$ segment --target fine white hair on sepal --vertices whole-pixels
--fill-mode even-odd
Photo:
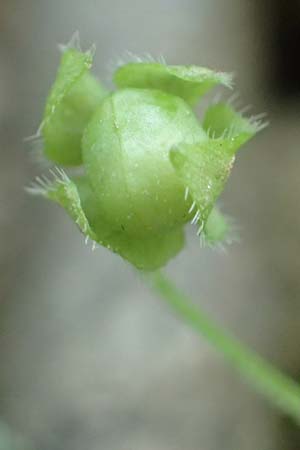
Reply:
[[[254,105],[248,104],[246,105],[238,111],[239,114],[243,116],[245,113],[250,111],[253,107],[253,106]]]
[[[68,42],[65,44],[58,43],[58,49],[63,53],[70,49],[75,49],[81,52],[82,51],[80,41],[80,35],[78,30],[76,30],[72,35]]]
[[[236,109],[238,108],[241,102],[240,93],[239,91],[235,91],[227,100],[227,103],[231,106]]]
[[[245,114],[249,112],[253,107],[254,105],[248,104],[241,108],[241,101],[240,94],[237,90],[235,93],[226,100],[226,103],[238,113],[243,119],[247,120],[254,129],[256,133],[264,129],[269,125],[269,121],[264,120],[267,115],[265,112],[257,114],[253,114],[248,117]],[[230,138],[235,131],[235,126],[233,123],[232,127],[228,128],[224,130],[223,135],[219,138]],[[211,133],[211,129],[209,128],[205,131],[209,138],[214,138],[215,136]],[[213,104],[218,104],[220,99],[215,99],[217,100],[213,100]]]
[[[256,128],[254,129],[258,132],[262,130],[268,126],[269,125],[269,121],[265,120],[262,119],[265,119],[267,117],[267,113],[264,112],[256,115],[252,115],[249,119],[250,124]]]
[[[199,210],[197,210],[191,222],[191,225],[197,224],[198,220],[199,222],[200,216],[201,214]]]
[[[256,115],[254,115],[249,119],[254,120],[259,120],[263,119],[267,117],[267,113],[265,112],[263,112]]]
[[[83,52],[80,40],[80,34],[78,30],[76,30],[72,35],[69,41],[65,44],[58,44],[58,49],[63,53],[71,49],[75,49],[79,52]],[[96,49],[96,45],[94,42],[88,49],[85,53],[89,54],[93,57],[95,55]]]
[[[206,134],[208,138],[212,140],[216,139],[216,132],[214,129],[213,132],[210,126],[206,131]],[[223,134],[222,135],[218,137],[218,139],[222,139],[224,134],[228,130],[224,130]]]
[[[222,134],[219,138],[220,139],[231,139],[236,133],[235,125],[233,124],[231,124],[229,128],[224,129],[223,133]]]
[[[45,176],[46,175],[36,176],[33,182],[31,182],[29,186],[25,187],[26,192],[27,192],[34,195],[46,195],[53,187],[53,182],[52,182]]]
[[[24,138],[23,139],[24,142],[33,142],[42,138],[42,130],[44,123],[43,121],[39,126],[37,130],[33,135],[29,136],[28,136]]]
[[[141,54],[142,55],[137,55],[129,51],[125,51],[121,57],[118,61],[118,67],[131,62],[140,63],[157,63],[166,65],[167,64],[163,56],[161,54],[157,57],[155,57],[149,53],[146,52]]]
[[[269,121],[262,120],[268,115],[265,113],[261,113],[248,117],[244,115],[246,111],[252,108],[252,104],[239,110],[238,112],[243,119],[247,120],[249,125],[252,127],[254,132],[257,133],[261,131],[269,125]],[[228,128],[224,129],[223,133],[217,139],[229,139],[235,136],[237,131],[235,123],[232,123]],[[215,133],[211,133],[210,127],[206,132],[209,138],[215,139]]]
[[[70,182],[70,179],[66,173],[62,168],[55,166],[54,168],[49,170],[51,174],[52,174],[55,181],[61,183],[65,183]]]
[[[93,253],[98,247],[99,249],[99,246],[97,242],[91,239],[92,238],[88,235],[86,235],[84,239],[84,243]]]
[[[238,110],[239,114],[249,122],[249,124],[255,128],[255,132],[259,132],[265,128],[270,124],[268,123],[270,122],[262,120],[267,117],[267,113],[263,112],[258,114],[254,114],[249,117],[245,117],[244,114],[250,110],[252,109],[252,105],[248,105]]]
[[[85,235],[87,233],[88,229],[87,223],[84,223],[81,229],[81,230]]]
[[[162,55],[158,55],[157,59],[156,57],[157,62],[163,65],[167,65],[167,63],[165,57]]]
[[[205,222],[201,221],[200,225],[197,231],[197,236],[200,236],[201,235],[204,228],[204,223]]]
[[[96,48],[97,49],[96,43],[95,43],[91,44],[91,45],[86,52],[87,53],[93,58],[96,52]]]
[[[194,202],[193,200],[192,204],[189,209],[188,211],[189,215],[193,210],[196,204],[195,200]]]
[[[47,195],[47,193],[56,188],[57,183],[61,184],[65,184],[71,181],[62,168],[56,167],[49,169],[48,173],[37,176],[31,184],[24,189],[29,193],[35,195]]]
[[[127,50],[120,56],[116,56],[110,59],[107,65],[107,71],[110,76],[119,68],[129,63],[158,63],[164,65],[168,65],[163,55],[160,55],[157,57],[152,56],[150,53],[144,53],[140,55],[135,54]]]
[[[184,200],[187,201],[189,194],[189,187],[186,187],[185,190],[184,196]]]

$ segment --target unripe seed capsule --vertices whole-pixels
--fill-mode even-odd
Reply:
[[[191,143],[198,142],[206,139],[206,135],[189,106],[181,98],[156,90],[132,89],[124,89],[115,92],[106,98],[96,112],[84,133],[83,142],[83,159],[89,180],[97,197],[101,211],[114,229],[125,229],[127,233],[142,236],[151,233],[163,232],[179,225],[183,225],[189,218],[188,212],[189,206],[184,198],[185,187],[181,182],[170,161],[169,154],[171,148],[182,142]]]

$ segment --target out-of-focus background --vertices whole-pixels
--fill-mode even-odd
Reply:
[[[3,424],[0,429],[0,450],[63,450],[299,450],[300,434],[293,423],[273,409],[224,364],[221,358],[186,326],[178,321],[142,283],[128,264],[103,248],[92,252],[65,213],[54,205],[26,195],[23,189],[41,169],[31,162],[29,144],[23,144],[23,138],[34,133],[40,122],[46,95],[53,80],[60,57],[56,44],[66,42],[75,30],[79,30],[84,49],[94,42],[97,46],[94,71],[104,80],[109,80],[111,64],[128,50],[136,54],[163,55],[169,64],[193,63],[235,73],[242,106],[253,104],[252,113],[267,111],[271,124],[239,156],[222,200],[225,211],[235,217],[240,227],[241,242],[229,247],[226,254],[206,249],[200,250],[193,228],[188,230],[187,249],[168,265],[168,271],[186,291],[223,325],[291,375],[300,379],[300,269],[299,246],[300,216],[299,202],[300,188],[300,126],[299,79],[300,7],[298,1],[196,0],[84,0],[0,0],[0,416]]]

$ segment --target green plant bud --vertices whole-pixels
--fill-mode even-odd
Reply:
[[[183,98],[189,105],[194,105],[205,93],[218,84],[231,88],[232,86],[232,75],[227,73],[219,72],[215,72],[209,69],[192,65],[190,66],[170,66],[158,63],[129,63],[122,66],[115,72],[114,81],[119,88],[131,87],[136,88],[158,89]]]
[[[82,53],[75,49],[70,48],[66,50],[63,54],[60,67],[58,71],[57,77],[49,96],[47,100],[44,117],[41,129],[44,142],[44,152],[47,158],[56,163],[68,166],[74,166],[82,164],[81,145],[82,133],[91,116],[106,94],[106,90],[101,85],[89,72],[92,62],[92,56],[90,52]]]
[[[178,97],[156,90],[132,89],[117,90],[103,101],[84,132],[83,143],[83,159],[87,174],[98,200],[98,204],[106,219],[114,230],[124,230],[130,235],[146,236],[150,233],[162,233],[183,224],[189,219],[188,206],[184,199],[184,186],[174,170],[169,159],[169,150],[181,142],[192,143],[208,140],[206,134],[201,128],[194,114],[186,103]]]
[[[229,239],[230,223],[214,206],[224,188],[232,167],[237,150],[258,131],[265,126],[255,117],[248,120],[225,103],[214,104],[206,111],[202,125],[197,119],[191,107],[206,91],[218,83],[231,87],[231,76],[195,66],[170,66],[154,63],[140,63],[128,64],[116,71],[115,80],[120,89],[108,94],[89,73],[93,58],[90,52],[83,53],[78,50],[66,48],[56,81],[48,98],[42,128],[45,145],[45,155],[51,160],[64,165],[81,165],[82,176],[71,179],[60,169],[53,173],[54,181],[41,177],[30,191],[43,196],[61,205],[75,222],[85,237],[115,252],[138,268],[144,270],[154,270],[164,265],[181,250],[184,244],[184,226],[188,220],[197,225],[201,240],[210,245]]]

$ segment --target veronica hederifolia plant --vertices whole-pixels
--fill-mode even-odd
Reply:
[[[184,226],[191,221],[200,240],[212,246],[230,237],[230,221],[216,208],[216,203],[225,186],[239,149],[266,125],[256,117],[246,118],[227,102],[213,103],[206,111],[202,120],[197,118],[193,109],[205,93],[218,85],[232,89],[232,75],[196,66],[169,66],[164,63],[136,61],[121,65],[114,73],[115,90],[109,92],[90,72],[94,51],[82,52],[77,44],[64,47],[56,79],[48,97],[40,130],[43,140],[43,156],[58,167],[50,170],[53,176],[51,181],[46,177],[39,177],[29,191],[43,196],[61,205],[77,225],[86,238],[115,252],[143,271],[154,271],[162,267],[181,250],[184,244]],[[209,340],[258,388],[283,409],[298,419],[300,415],[300,390],[298,386],[222,331],[205,316],[189,304],[186,298],[159,271],[150,276],[154,287],[182,317]],[[72,168],[76,166],[80,168],[75,174]]]
[[[197,233],[210,244],[224,240],[229,232],[229,224],[219,211],[214,210],[216,201],[223,189],[232,167],[237,150],[260,129],[261,124],[244,118],[227,103],[214,104],[206,113],[202,124],[197,118],[192,108],[208,90],[219,84],[232,88],[232,75],[194,66],[169,66],[159,63],[129,63],[118,68],[113,77],[118,89],[109,93],[90,72],[93,56],[92,51],[84,52],[75,47],[66,46],[63,51],[61,62],[56,79],[47,100],[43,119],[40,129],[44,144],[44,156],[54,163],[65,167],[80,166],[82,175],[69,177],[60,169],[56,180],[50,183],[43,183],[34,190],[64,207],[87,238],[112,250],[142,270],[153,270],[165,265],[169,259],[176,255],[184,245],[184,226],[190,221],[197,226]]]

